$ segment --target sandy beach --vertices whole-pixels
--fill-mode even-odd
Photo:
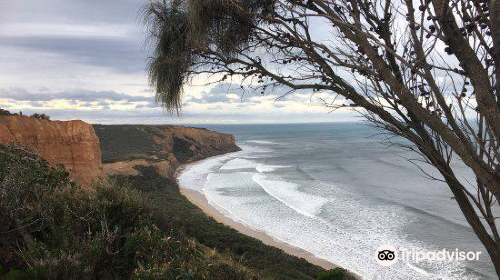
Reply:
[[[276,239],[264,232],[252,228],[242,223],[237,222],[226,216],[211,205],[203,194],[197,191],[184,188],[179,184],[180,192],[192,203],[198,207],[207,215],[213,218],[217,221],[230,227],[245,235],[255,238],[270,246],[276,247],[291,255],[304,259],[311,263],[328,270],[334,268],[341,267],[324,259],[319,258],[307,251]],[[180,166],[176,172],[176,177],[183,170],[185,166]],[[349,274],[356,279],[361,279],[363,278],[349,271]]]

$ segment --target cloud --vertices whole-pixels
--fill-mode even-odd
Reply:
[[[146,2],[139,0],[88,0],[84,1],[74,0],[31,0],[29,1],[0,1],[0,8],[3,12],[0,21],[0,47],[9,48],[16,51],[49,53],[64,57],[68,63],[75,63],[108,68],[118,72],[135,73],[144,71],[146,63],[147,54],[141,49],[146,36],[141,32],[141,26],[138,19],[140,7]],[[22,64],[30,63],[27,61],[18,61]]]
[[[10,47],[14,49],[21,50],[56,54],[68,60],[68,62],[108,68],[118,72],[132,73],[143,72],[147,61],[145,53],[141,49],[140,35],[135,38],[119,37],[75,37],[53,36],[0,36],[0,44],[5,47]]]
[[[247,85],[243,86],[232,83],[221,83],[214,86],[207,92],[203,92],[200,97],[189,96],[185,102],[186,105],[193,104],[201,104],[224,103],[230,104],[231,103],[258,104],[265,100],[276,100],[283,97],[288,100],[293,99],[302,101],[301,97],[293,97],[296,95],[300,96],[311,95],[303,90],[293,92],[293,94],[288,95],[291,90],[283,86],[279,87],[275,87],[268,90],[263,94],[257,94],[255,89]],[[287,97],[283,96],[287,95]]]
[[[17,21],[26,22],[50,22],[83,23],[93,22],[94,23],[114,23],[131,24],[135,23],[141,5],[146,2],[143,0],[88,0],[84,1],[78,0],[31,0],[29,1],[1,1],[0,6],[4,12],[0,19],[0,23]]]
[[[51,116],[51,119],[60,120],[80,119],[90,123],[99,124],[114,124],[118,123],[137,124],[219,124],[264,123],[316,122],[336,122],[353,121],[352,114],[336,114],[335,116],[322,113],[285,113],[263,114],[257,114],[250,112],[229,113],[220,111],[196,113],[197,112],[185,112],[180,117],[167,115],[163,110],[156,108],[145,108],[129,110],[108,109],[91,110],[71,109],[26,109],[21,111],[26,115],[37,113],[43,113]]]
[[[201,97],[188,96],[185,102],[186,105],[191,104],[200,104],[223,103],[236,103],[241,102],[240,96],[242,96],[244,92],[240,87],[233,84],[222,83],[217,85],[216,85],[211,89],[207,92],[203,92]]]
[[[71,101],[74,105],[74,101],[89,102],[102,101],[109,100],[114,101],[137,102],[145,102],[154,103],[154,97],[136,96],[129,95],[112,91],[103,91],[79,90],[73,90],[53,93],[49,92],[31,92],[22,88],[9,89],[11,90],[4,89],[0,89],[0,98],[18,101],[42,101],[65,100]],[[99,103],[105,106],[110,104],[105,102],[106,103]]]
[[[326,121],[331,118],[324,111],[310,105],[310,94],[304,90],[286,97],[283,102],[274,100],[290,91],[285,87],[268,88],[263,96],[246,84],[242,89],[239,84],[224,83],[205,89],[187,85],[182,118],[168,117],[162,107],[156,103],[153,95],[142,90],[148,86],[145,70],[148,52],[143,50],[145,35],[138,19],[138,11],[148,0],[50,0],[0,1],[0,10],[4,11],[0,19],[0,59],[2,63],[0,70],[0,107],[15,111],[48,113],[55,119],[72,119],[76,118],[95,123],[220,123],[269,122]],[[201,76],[200,84],[205,80]]]
[[[144,108],[162,108],[162,106],[160,104],[156,103],[149,103],[145,104],[139,104],[135,105],[135,108],[139,109]]]

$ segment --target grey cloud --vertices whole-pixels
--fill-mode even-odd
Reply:
[[[220,95],[206,94],[202,96],[204,97],[198,98],[193,97],[187,100],[186,99],[186,104],[195,103],[200,103],[205,104],[222,102],[227,103],[233,103],[233,100],[228,97],[225,95]]]
[[[135,108],[139,109],[144,108],[161,108],[162,106],[160,104],[156,103],[149,103],[145,104],[139,104],[135,105]]]
[[[209,92],[205,92],[201,98],[192,97],[186,100],[185,104],[196,103],[200,104],[223,103],[255,103],[256,101],[249,98],[257,95],[249,93],[252,92],[246,87],[241,88],[241,86],[239,85],[228,83],[222,83],[213,87]],[[228,97],[228,94],[235,94],[240,97],[237,99]]]
[[[0,23],[16,20],[21,20],[25,22],[50,21],[59,21],[71,23],[93,22],[94,23],[128,23],[136,20],[140,6],[146,2],[143,0],[108,0],[104,1],[100,0],[32,0],[28,1],[1,1],[0,6],[4,12],[0,19]]]
[[[42,107],[44,105],[43,102],[35,101],[31,101],[33,102],[29,102],[30,106],[37,107]]]
[[[106,101],[100,101],[96,104],[99,106],[108,107],[110,106],[110,103]]]
[[[216,105],[218,106],[213,106],[206,108],[209,110],[213,110],[211,111],[216,110],[221,110],[223,107],[220,105]]]
[[[147,102],[154,103],[154,97],[136,96],[129,95],[112,91],[100,91],[80,90],[76,90],[53,93],[41,92],[34,93],[21,88],[17,88],[15,89],[0,89],[0,98],[4,98],[19,101],[41,101],[64,100],[68,100],[72,102],[78,101],[87,102],[102,101],[109,100],[119,102],[119,101],[126,102]]]
[[[142,5],[148,2],[141,0],[49,0],[30,0],[28,1],[0,1],[0,8],[3,12],[0,18],[0,28],[7,32],[11,28],[20,28],[24,31],[12,36],[0,36],[0,46],[14,48],[18,50],[47,52],[65,56],[68,62],[73,62],[110,68],[118,72],[139,72],[145,69],[147,54],[141,49],[145,36],[141,31],[142,27],[138,16]],[[97,33],[93,35],[78,32],[78,28],[81,27],[98,28],[105,31],[109,25],[109,31],[107,35]],[[38,30],[38,26],[51,29],[60,26],[65,30],[54,30],[58,35],[50,35],[51,31],[44,33]],[[128,34],[124,34],[123,37],[111,36],[113,28],[120,30],[127,30]],[[71,31],[73,27],[77,27],[73,34],[60,35]],[[23,35],[27,31],[30,35]]]
[[[83,38],[75,37],[53,36],[0,36],[0,45],[30,51],[34,51],[52,53],[64,56],[71,62],[85,64],[95,66],[110,68],[117,72],[135,73],[144,71],[147,59],[141,48],[141,35],[137,35],[135,38],[120,37],[116,38],[112,37],[90,37]]]
[[[186,104],[194,103],[203,104],[207,104],[220,102],[225,103],[233,103],[256,104],[260,103],[259,97],[266,96],[271,96],[276,98],[276,99],[288,93],[289,93],[289,89],[285,87],[276,87],[268,89],[264,95],[258,94],[257,95],[255,90],[247,86],[241,87],[240,85],[231,83],[222,83],[215,86],[208,92],[204,93],[201,98],[191,98],[186,100]],[[299,90],[287,96],[287,100],[291,100],[288,98],[300,98],[293,95],[303,95],[308,93],[304,90]],[[228,98],[228,94],[236,94],[241,98],[237,99]]]
[[[144,38],[138,18],[138,11],[148,0],[10,0],[0,0],[0,10],[3,11],[0,20],[0,46],[5,58],[9,60],[7,65],[15,65],[22,69],[4,67],[5,73],[22,73],[5,83],[2,87],[25,86],[26,77],[32,77],[43,71],[54,73],[62,70],[53,68],[51,62],[44,65],[23,59],[23,55],[37,59],[39,54],[51,61],[52,57],[57,57],[56,61],[65,65],[66,76],[72,75],[85,82],[85,77],[78,76],[81,65],[103,67],[112,72],[134,74],[144,71],[147,54],[141,49]],[[217,105],[211,106],[214,110],[208,113],[198,114],[190,112],[183,114],[183,118],[168,118],[154,101],[153,97],[138,97],[112,91],[75,90],[59,92],[51,92],[53,80],[34,81],[33,85],[40,89],[35,93],[21,88],[9,90],[0,89],[0,98],[6,98],[16,101],[27,101],[34,105],[59,99],[63,99],[75,105],[82,104],[82,107],[98,104],[102,106],[102,110],[47,110],[40,108],[25,110],[27,114],[36,112],[47,113],[55,119],[77,118],[96,123],[158,123],[192,121],[197,119],[204,121],[208,118],[212,121],[242,120],[242,122],[257,121],[262,118],[288,121],[307,116],[271,115],[256,116],[249,114],[228,114],[217,109]],[[241,103],[237,106],[245,107],[250,103],[260,102],[253,90],[246,87],[241,90],[240,85],[227,83],[218,86],[205,94],[202,98],[186,100],[187,103]],[[124,111],[109,109],[110,103],[116,104],[122,102],[140,102],[146,104],[136,104],[136,109]],[[278,97],[287,92],[287,88],[269,88],[265,95]],[[130,82],[136,87],[140,83],[135,80],[124,78],[119,82],[123,86]],[[227,93],[236,93],[242,100],[229,98]],[[112,30],[118,30],[123,33],[113,35]],[[65,85],[63,80],[56,88],[60,88]],[[71,30],[84,30],[81,33]],[[326,118],[323,114],[317,118]],[[21,28],[18,33],[17,27]],[[53,30],[59,28],[64,30]]]

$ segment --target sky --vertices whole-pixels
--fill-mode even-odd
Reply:
[[[163,124],[246,123],[331,122],[358,120],[354,113],[342,112],[331,113],[320,103],[320,98],[325,97],[303,92],[278,100],[279,92],[263,96],[248,91],[242,92],[238,85],[230,84],[207,85],[207,77],[198,77],[190,84],[185,86],[182,112],[181,116],[171,116],[155,102],[153,91],[148,86],[146,71],[149,49],[145,46],[146,30],[141,23],[139,11],[145,0],[0,0],[0,87],[0,108],[15,112],[21,111],[25,114],[45,113],[58,120],[79,119],[92,123],[114,124],[125,123]]]

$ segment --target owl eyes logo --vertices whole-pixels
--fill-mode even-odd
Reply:
[[[378,253],[378,259],[382,261],[387,260],[393,260],[395,256],[395,252],[393,251],[387,250],[383,250]]]
[[[393,246],[389,245],[381,245],[376,251],[375,258],[378,263],[383,266],[390,266],[397,262],[397,251]]]

